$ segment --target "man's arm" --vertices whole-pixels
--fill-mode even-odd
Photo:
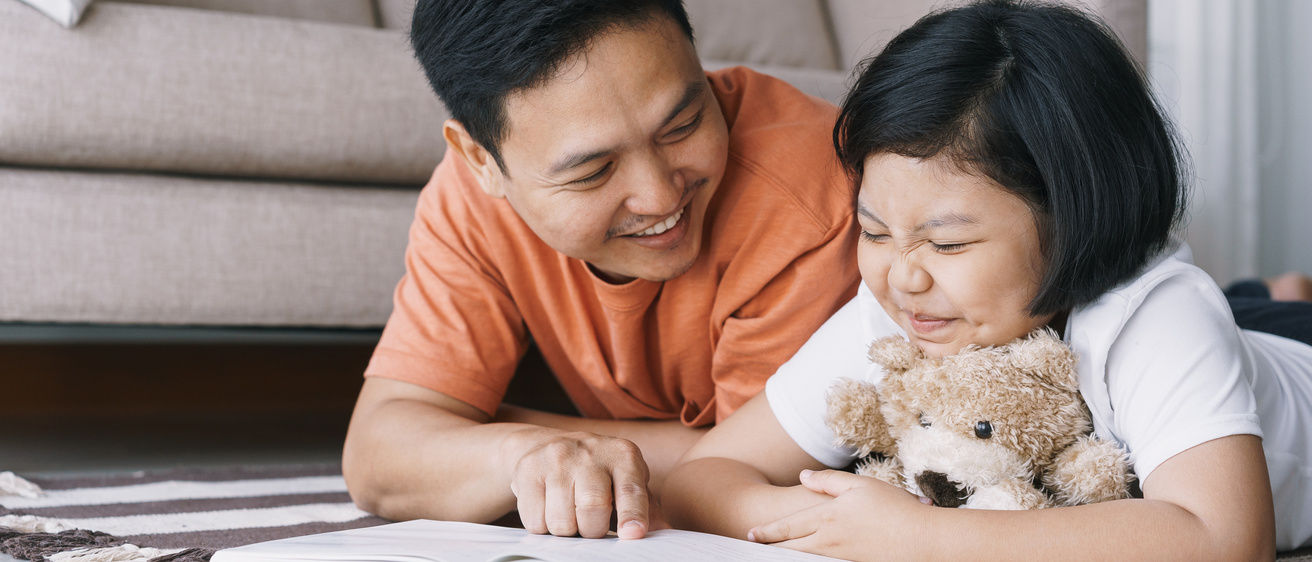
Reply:
[[[617,511],[621,537],[638,538],[648,529],[648,480],[663,481],[664,473],[651,474],[646,457],[657,467],[669,466],[701,432],[670,422],[622,422],[579,419],[507,408],[495,423],[475,407],[443,394],[416,385],[378,377],[367,377],[349,427],[343,458],[343,469],[353,500],[364,509],[390,519],[430,518],[488,523],[517,508],[526,529],[532,532],[597,537],[607,534],[612,506]],[[634,521],[639,527],[625,526]]]

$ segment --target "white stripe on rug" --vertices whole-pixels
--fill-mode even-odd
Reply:
[[[122,486],[91,488],[78,488],[63,490],[46,490],[44,496],[35,498],[7,497],[0,499],[0,505],[13,510],[84,505],[99,505],[195,499],[234,498],[331,492],[346,492],[346,485],[342,476],[319,476],[294,478],[241,480],[213,482],[181,481],[170,481]]]
[[[63,520],[80,528],[104,532],[123,537],[137,535],[147,535],[254,528],[280,527],[320,522],[325,523],[343,523],[371,515],[348,503],[312,504],[272,508],[244,509],[183,513],[75,519],[71,518]]]

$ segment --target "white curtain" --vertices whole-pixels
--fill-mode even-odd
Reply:
[[[1195,262],[1223,285],[1234,279],[1257,276],[1260,250],[1259,212],[1260,171],[1258,69],[1258,3],[1252,0],[1149,0],[1149,28],[1148,73],[1162,101],[1175,122],[1192,157],[1195,175],[1185,234],[1194,252]]]
[[[1149,0],[1148,74],[1184,136],[1197,173],[1186,236],[1194,250],[1196,262],[1223,284],[1235,279],[1297,271],[1312,274],[1312,102],[1312,2],[1305,0]]]

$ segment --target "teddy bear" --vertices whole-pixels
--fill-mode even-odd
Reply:
[[[921,350],[898,335],[874,341],[868,350],[871,361],[883,367],[885,375],[876,385],[841,378],[828,393],[826,419],[840,445],[853,446],[861,457],[875,454],[858,466],[857,473],[876,478],[931,500],[936,506],[987,509],[1028,509],[1085,504],[1129,497],[1133,477],[1125,452],[1112,442],[1091,435],[1091,416],[1079,393],[1074,354],[1052,331],[1044,328],[1002,346],[986,347],[970,346],[955,355],[938,359],[926,356]]]

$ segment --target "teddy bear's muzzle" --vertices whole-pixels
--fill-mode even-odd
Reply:
[[[969,496],[963,485],[951,480],[943,473],[927,470],[915,475],[915,482],[920,489],[936,506],[954,508],[964,505]]]

